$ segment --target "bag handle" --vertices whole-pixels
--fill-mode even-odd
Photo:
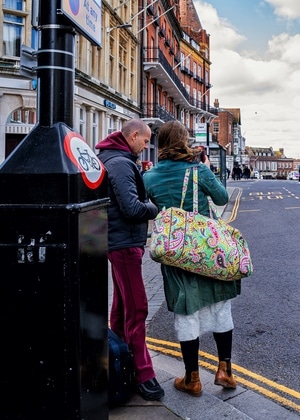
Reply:
[[[198,214],[198,168],[197,166],[193,166],[193,210],[194,214]],[[184,178],[183,182],[182,193],[180,208],[183,208],[183,206],[187,190],[188,183],[191,170],[191,167],[190,167],[186,169]]]
[[[194,214],[198,214],[198,166],[193,166],[193,212]],[[191,167],[190,167],[186,169],[183,183],[182,192],[182,196],[181,201],[180,208],[183,208],[184,200],[186,195],[188,183],[189,178],[191,170]],[[208,197],[208,204],[210,215],[211,218],[216,219],[220,219],[220,217],[217,210],[210,197]]]
[[[192,168],[187,168],[185,172],[184,181],[183,179],[182,193],[180,207],[182,210],[184,202],[186,194],[188,183],[190,173],[190,169]]]

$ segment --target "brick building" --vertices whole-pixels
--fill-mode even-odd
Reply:
[[[269,179],[273,178],[286,179],[289,172],[293,170],[299,170],[294,168],[294,159],[285,156],[283,148],[275,152],[272,147],[265,148],[255,147],[246,146],[246,151],[249,156],[249,160],[250,166],[253,170],[257,170],[263,178]]]
[[[145,152],[144,160],[156,161],[156,134],[158,126],[171,119],[177,119],[184,123],[189,131],[191,143],[195,143],[199,127],[208,123],[215,117],[216,111],[210,107],[210,56],[209,36],[202,27],[192,0],[128,0],[121,2],[117,0],[102,0],[101,15],[101,46],[96,46],[77,32],[75,39],[75,64],[74,127],[86,140],[92,148],[110,132],[120,129],[124,121],[133,117],[141,117],[151,126],[153,134],[149,151]],[[34,74],[25,74],[20,68],[21,44],[36,51],[38,47],[39,31],[31,27],[31,0],[4,0],[1,7],[0,22],[0,162],[4,160],[13,149],[36,124],[37,86]]]

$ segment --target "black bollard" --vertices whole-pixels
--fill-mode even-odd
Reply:
[[[107,207],[109,203],[105,169],[81,136],[72,129],[74,72],[74,31],[57,12],[59,1],[44,2],[40,12],[40,24],[41,38],[38,53],[38,124],[0,167],[0,259],[2,266],[1,289],[1,323],[0,328],[2,349],[1,390],[1,418],[15,420],[49,419],[68,420],[78,419],[91,420],[108,418],[107,389],[108,372],[107,337]]]

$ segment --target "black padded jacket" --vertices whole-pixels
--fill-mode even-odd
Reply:
[[[126,141],[120,132],[114,132],[95,147],[100,150],[99,158],[106,168],[108,175],[108,194],[111,201],[108,207],[108,251],[145,245],[147,240],[148,221],[155,218],[158,212],[157,207],[147,198],[141,174],[136,164],[137,156],[132,153],[129,148]]]

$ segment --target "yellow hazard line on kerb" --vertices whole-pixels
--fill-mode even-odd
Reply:
[[[284,406],[289,407],[300,412],[300,405],[282,396],[275,393],[274,391],[277,390],[294,398],[300,400],[300,392],[274,382],[260,375],[250,371],[236,364],[231,364],[234,371],[241,375],[234,375],[238,383],[258,392]],[[172,356],[183,358],[180,349],[180,344],[148,337],[147,338],[147,347],[151,350]],[[204,360],[199,360],[199,366],[216,372],[218,361],[217,357],[203,351],[199,351],[199,355],[203,358],[213,361],[217,363],[214,365]],[[259,383],[252,382],[251,380],[245,379],[242,375],[251,379]],[[264,387],[265,386],[269,386],[271,390]]]

